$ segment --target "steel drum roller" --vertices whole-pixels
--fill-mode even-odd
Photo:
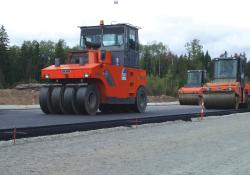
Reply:
[[[238,98],[238,96],[233,92],[218,92],[220,93],[213,92],[203,93],[204,101],[205,108],[209,109],[213,109],[217,108],[221,109],[230,108],[237,108]]]
[[[197,94],[179,94],[179,101],[181,105],[198,105],[199,103],[199,95]]]

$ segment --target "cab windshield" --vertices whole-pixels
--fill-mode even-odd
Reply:
[[[214,68],[214,79],[217,80],[228,79],[226,80],[230,79],[235,80],[237,76],[237,60],[232,60],[234,59],[228,60],[224,59],[226,60],[221,60],[215,61]]]
[[[200,86],[201,84],[201,77],[202,79],[201,74],[201,72],[188,72],[187,77],[187,84],[185,85],[190,86],[198,86],[196,85]]]
[[[101,35],[82,35],[81,38],[80,43],[80,47],[85,48],[86,46],[85,41],[92,43],[96,43],[97,44],[101,42]]]
[[[103,37],[103,43],[102,41],[103,46],[111,46],[122,45],[123,43],[123,34],[104,34]]]
[[[105,28],[84,29],[82,31],[80,43],[80,45],[83,49],[84,48],[86,47],[85,43],[86,41],[92,43],[99,44],[97,43],[101,44],[102,47],[115,46],[120,46],[124,44],[124,28],[120,27],[112,28],[107,28],[103,27]]]

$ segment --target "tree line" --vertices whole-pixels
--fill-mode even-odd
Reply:
[[[149,94],[154,95],[159,95],[163,94],[175,96],[176,94],[176,90],[185,84],[186,78],[186,71],[190,69],[205,69],[209,72],[211,68],[211,58],[208,51],[204,52],[203,47],[198,39],[195,39],[185,44],[186,54],[178,56],[171,51],[168,46],[160,42],[155,42],[144,45],[140,45],[140,68],[146,69],[148,77],[148,83],[147,83]],[[52,41],[24,41],[21,46],[9,46],[9,38],[4,26],[1,26],[0,31],[0,88],[7,88],[12,87],[19,83],[40,82],[40,70],[45,67],[54,64],[54,58],[60,58],[63,63],[67,56],[67,52],[70,50],[78,49],[78,46],[70,48],[62,38],[56,42]],[[248,69],[248,77],[250,77],[250,61],[247,65]]]
[[[9,40],[8,35],[4,27],[5,26],[1,26],[0,31],[0,88],[5,88],[14,86],[18,83],[25,83],[36,82],[40,81],[40,70],[45,67],[54,63],[54,58],[58,57],[62,59],[63,62],[67,56],[67,51],[71,49],[66,45],[65,41],[61,39],[57,42],[49,41],[41,41],[39,42],[35,40],[31,41],[24,41],[21,46],[9,46]]]
[[[211,58],[208,52],[204,53],[202,49],[203,48],[198,39],[195,39],[190,42],[186,43],[185,47],[188,53],[179,56],[173,53],[167,46],[162,43],[157,43],[157,42],[141,46],[141,57],[140,59],[141,67],[147,71],[148,79],[148,89],[150,94],[159,95],[163,94],[172,95],[176,95],[177,89],[185,84],[186,78],[186,74],[187,70],[196,69],[204,69],[208,70],[211,69],[209,65]]]

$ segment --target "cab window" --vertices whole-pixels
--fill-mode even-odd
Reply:
[[[129,32],[129,48],[134,49],[135,51],[136,47],[136,32],[134,30],[130,29]]]

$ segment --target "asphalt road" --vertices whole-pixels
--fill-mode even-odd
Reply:
[[[146,112],[141,114],[139,113],[130,113],[108,114],[104,115],[104,114],[99,113],[95,116],[73,115],[47,115],[43,113],[40,109],[36,109],[14,110],[0,110],[0,129],[20,128],[33,127],[44,126],[55,125],[72,124],[90,122],[103,121],[107,121],[121,119],[132,119],[144,117],[165,116],[184,114],[197,113],[201,111],[201,106],[186,106],[174,105],[170,105],[154,106],[148,106]],[[207,110],[207,112],[217,111],[219,110]]]

